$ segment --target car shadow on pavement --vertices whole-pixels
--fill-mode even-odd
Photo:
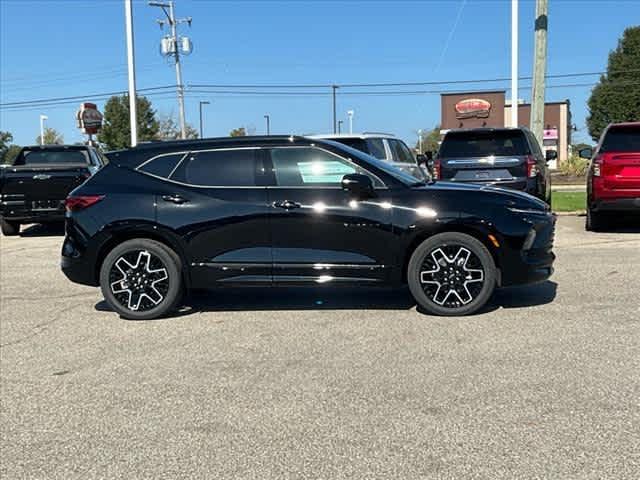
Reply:
[[[165,319],[169,319],[197,313],[212,312],[255,311],[324,310],[408,310],[416,306],[408,288],[355,288],[345,287],[339,288],[323,287],[319,288],[309,287],[247,287],[243,288],[226,288],[218,290],[193,292],[183,307]],[[547,281],[539,284],[520,287],[514,287],[497,290],[492,299],[480,313],[487,313],[500,308],[521,308],[549,303],[555,299],[557,283]],[[103,299],[94,306],[97,311],[112,311]],[[417,312],[424,313],[422,309],[418,307]]]
[[[64,236],[65,232],[64,227],[64,223],[47,223],[43,224],[32,224],[21,228],[20,236],[25,238],[34,237],[57,236]]]

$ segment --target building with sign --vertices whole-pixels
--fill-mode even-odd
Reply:
[[[502,127],[509,127],[511,119],[511,107],[510,102],[506,100],[506,91],[502,90],[492,91],[449,93],[441,94],[441,129],[443,133],[451,129],[463,128]],[[569,100],[557,102],[549,102],[545,104],[544,115],[544,131],[543,150],[555,150],[558,154],[558,162],[563,162],[568,158],[571,141],[571,116]],[[518,103],[518,115],[519,125],[529,127],[531,107],[530,103]],[[555,161],[550,163],[550,168],[558,168]]]

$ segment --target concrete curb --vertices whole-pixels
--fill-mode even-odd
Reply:
[[[558,216],[582,216],[586,215],[586,210],[580,210],[578,211],[571,211],[553,212]]]

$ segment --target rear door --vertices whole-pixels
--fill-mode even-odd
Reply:
[[[439,151],[439,156],[441,164],[441,178],[456,181],[467,182],[498,183],[502,185],[524,190],[527,183],[527,156],[531,154],[526,138],[523,132],[519,130],[487,131],[451,131],[446,134]]]
[[[192,279],[195,287],[206,287],[224,283],[262,284],[271,282],[271,248],[267,223],[268,210],[266,189],[262,180],[262,168],[258,169],[258,148],[225,148],[189,152],[185,154],[175,153],[162,156],[141,166],[140,170],[157,177],[168,176],[169,181],[163,182],[161,188],[157,193],[157,217],[158,223],[171,229],[183,239],[191,268]]]
[[[625,126],[613,126],[608,129],[598,152],[598,156],[602,162],[601,173],[603,180],[605,195],[617,197],[640,197],[640,124]]]

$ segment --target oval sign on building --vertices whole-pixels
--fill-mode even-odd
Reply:
[[[76,116],[78,123],[78,127],[86,134],[92,135],[97,133],[101,128],[103,120],[103,115],[98,110],[96,105],[92,103],[86,102],[81,104]]]
[[[491,107],[491,103],[487,100],[476,98],[472,98],[466,99],[460,101],[455,104],[456,118],[460,119],[477,117],[475,118],[485,118],[489,117]]]

